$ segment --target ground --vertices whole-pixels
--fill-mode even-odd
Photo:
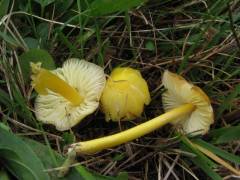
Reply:
[[[27,0],[19,1],[1,0],[0,5],[0,55],[0,113],[1,120],[0,127],[12,132],[18,137],[30,139],[45,145],[49,149],[64,155],[67,146],[73,142],[91,139],[115,133],[149,120],[164,112],[162,107],[161,96],[164,90],[161,83],[162,74],[166,68],[179,74],[196,85],[202,88],[209,97],[214,110],[214,117],[215,121],[208,134],[198,137],[189,137],[185,135],[175,134],[175,128],[169,125],[134,141],[93,155],[80,155],[77,159],[84,167],[99,174],[108,176],[115,177],[121,172],[127,173],[129,179],[198,179],[231,179],[237,176],[220,164],[213,161],[191,147],[186,138],[199,143],[217,155],[224,159],[237,170],[240,163],[239,153],[240,87],[240,69],[239,52],[240,48],[239,33],[239,1],[221,0],[217,1],[191,0],[163,1],[149,0],[118,1],[110,0],[61,1],[51,0]],[[121,66],[128,66],[139,70],[148,84],[152,100],[150,104],[146,106],[141,117],[133,121],[117,123],[105,121],[104,116],[100,109],[86,118],[77,126],[66,132],[59,132],[53,126],[43,124],[36,120],[34,113],[34,102],[37,94],[32,88],[30,82],[29,61],[44,61],[46,68],[61,67],[64,61],[73,57],[86,60],[102,66],[106,74],[110,74],[113,68]],[[7,173],[11,177],[15,176],[5,161],[9,157],[0,155],[1,171]],[[50,152],[44,156],[53,156]],[[0,149],[4,146],[0,143]]]

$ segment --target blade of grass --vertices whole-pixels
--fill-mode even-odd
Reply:
[[[199,145],[195,144],[193,145],[200,151],[206,155],[210,158],[212,159],[223,166],[224,167],[233,173],[239,176],[240,176],[240,171],[236,169],[228,163],[222,159],[218,156],[214,154],[214,153],[203,147]]]
[[[240,164],[240,157],[230,153],[221,149],[220,149],[217,147],[200,139],[197,139],[193,141],[194,143],[199,145],[205,148],[215,154],[225,159],[237,164]]]
[[[100,16],[110,14],[116,12],[129,10],[131,8],[142,5],[147,0],[130,0],[132,1],[126,0],[117,1],[113,0],[94,0],[90,5],[90,9],[87,10],[89,15],[92,16]]]
[[[1,0],[0,3],[0,19],[5,15],[7,14],[8,9],[10,2],[10,0]]]
[[[200,152],[196,151],[194,147],[190,144],[183,141],[183,143],[181,147],[182,150],[187,151],[191,153],[197,154],[197,157],[188,159],[193,162],[196,166],[202,169],[208,176],[214,180],[222,180],[222,179],[217,173],[213,171],[213,167],[209,165],[208,161],[210,160],[208,160],[206,163],[205,158],[207,157],[202,158],[203,156]]]

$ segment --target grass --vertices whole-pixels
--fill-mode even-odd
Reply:
[[[240,113],[239,109],[240,101],[240,69],[239,52],[240,48],[239,37],[239,27],[240,17],[238,11],[240,1],[236,0],[200,1],[196,0],[188,1],[181,0],[175,1],[166,0],[158,1],[153,0],[145,3],[139,0],[119,2],[118,6],[110,6],[111,1],[96,0],[72,1],[39,0],[20,1],[0,0],[0,102],[1,126],[9,127],[14,134],[32,139],[48,146],[49,152],[53,150],[63,154],[65,146],[77,140],[86,140],[114,133],[122,129],[127,129],[135,125],[148,120],[162,113],[161,94],[163,90],[161,84],[161,76],[164,68],[179,73],[189,80],[201,87],[209,96],[215,112],[215,121],[208,135],[201,137],[204,142],[205,147],[219,155],[227,156],[227,161],[237,169],[240,163],[236,158],[239,154],[239,130]],[[41,124],[35,119],[33,105],[36,93],[32,91],[29,81],[26,81],[21,66],[21,55],[37,48],[45,50],[53,57],[56,66],[61,66],[64,61],[71,57],[75,57],[93,62],[105,68],[105,72],[109,73],[116,66],[129,66],[139,69],[148,83],[153,101],[146,107],[142,117],[130,122],[121,122],[121,126],[112,122],[105,122],[103,114],[99,111],[89,116],[81,123],[70,131],[62,133],[57,131],[51,126]],[[236,176],[195,150],[186,141],[182,141],[168,125],[159,130],[133,142],[89,156],[79,156],[78,161],[87,168],[102,175],[115,176],[121,172],[126,171],[129,179],[154,179],[158,178],[169,179],[202,179],[217,178],[230,179]],[[8,167],[4,166],[4,170],[11,174]],[[49,153],[50,158],[54,161],[54,154]],[[199,141],[196,136],[193,140]],[[4,164],[1,159],[0,164]]]

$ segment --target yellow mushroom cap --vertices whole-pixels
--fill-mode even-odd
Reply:
[[[185,79],[178,75],[170,72],[166,70],[163,75],[162,82],[167,91],[163,93],[162,99],[165,112],[175,108],[187,103],[195,105],[195,110],[190,114],[183,117],[180,117],[171,123],[175,124],[180,124],[185,132],[187,133],[200,134],[204,134],[208,132],[210,125],[214,122],[213,111],[210,101],[207,95],[198,87],[186,81]]]
[[[105,113],[105,117],[107,121],[111,120],[115,121],[124,120],[131,120],[135,118],[140,116],[143,111],[144,104],[148,105],[151,99],[150,96],[147,83],[142,77],[139,71],[128,67],[118,68],[114,69],[108,79],[101,98],[101,107],[104,113]]]
[[[67,130],[79,123],[83,118],[92,113],[98,108],[101,95],[105,85],[106,80],[103,68],[92,63],[83,60],[75,59],[69,59],[64,63],[62,68],[59,68],[51,72],[77,90],[83,99],[83,100],[78,106],[74,105],[68,100],[59,94],[47,89],[48,93],[45,95],[38,95],[35,102],[35,113],[38,120],[48,124],[52,124],[56,126],[56,129],[62,131]]]

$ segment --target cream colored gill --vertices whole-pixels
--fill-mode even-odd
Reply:
[[[60,94],[47,88],[47,94],[45,95],[39,94],[36,99],[34,105],[35,109],[35,113],[37,120],[41,121],[47,124],[51,124],[55,126],[57,130],[63,131],[68,130],[72,127],[79,123],[87,116],[95,111],[99,106],[99,101],[103,90],[105,86],[106,79],[103,68],[93,63],[73,58],[65,61],[62,67],[50,72],[52,73],[72,88],[74,87],[82,98],[82,101],[79,105],[75,106],[67,99]],[[34,86],[36,80],[32,82]],[[71,97],[74,99],[74,96]]]

